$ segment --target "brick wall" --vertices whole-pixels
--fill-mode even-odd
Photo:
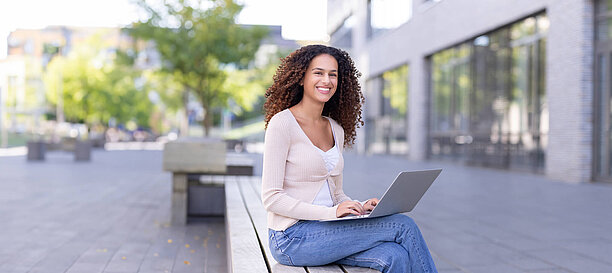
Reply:
[[[550,139],[547,154],[546,174],[551,177],[574,182],[585,182],[590,180],[592,165],[592,140],[593,124],[592,120],[593,78],[593,5],[591,1],[574,1],[551,1],[547,11],[551,23],[548,35],[547,54],[547,97],[550,110]]]

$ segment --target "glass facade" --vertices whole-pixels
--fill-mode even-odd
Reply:
[[[605,180],[612,181],[612,135],[611,131],[612,125],[612,88],[610,79],[612,78],[612,1],[608,0],[596,1],[595,18],[595,45],[594,98],[594,130],[594,150],[593,154],[594,162],[594,177],[599,180]]]
[[[431,158],[459,160],[471,164],[503,168],[522,169],[538,172],[543,172],[548,132],[548,110],[546,101],[545,74],[545,47],[548,22],[546,15],[540,14],[523,19],[510,25],[480,36],[448,49],[433,54],[429,59],[431,66],[431,112],[429,144],[429,154]]]
[[[366,134],[367,152],[371,154],[381,153],[394,154],[407,154],[409,148],[407,138],[408,125],[407,116],[407,112],[409,103],[408,98],[408,83],[409,69],[407,65],[402,66],[385,72],[381,75],[370,79],[367,83],[368,93],[368,103],[372,104],[368,106],[366,118]]]

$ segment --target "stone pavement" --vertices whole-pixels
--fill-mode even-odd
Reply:
[[[226,272],[226,255],[223,217],[202,219],[187,226],[175,227],[169,225],[171,175],[162,171],[161,151],[93,151],[91,162],[74,162],[72,153],[49,152],[45,162],[26,163],[25,156],[0,156],[0,273],[72,273],[195,272]]]
[[[410,215],[420,226],[440,272],[541,272],[612,272],[612,184],[571,184],[548,180],[544,176],[499,170],[472,167],[444,162],[414,162],[401,158],[388,156],[368,157],[346,155],[345,160],[345,192],[353,198],[362,199],[381,195],[400,170],[443,168],[443,172]]]
[[[161,151],[95,151],[89,163],[74,163],[71,154],[49,153],[45,162],[28,164],[23,155],[0,156],[0,272],[89,272],[225,272],[225,238],[222,219],[211,218],[191,223],[185,227],[173,227],[169,225],[170,174],[161,171]],[[443,168],[443,172],[413,212],[409,213],[420,226],[440,272],[612,272],[612,186],[608,184],[569,184],[550,180],[538,175],[471,167],[444,162],[413,162],[400,157],[388,156],[365,157],[347,153],[345,157],[345,192],[353,198],[362,199],[381,195],[400,170]],[[252,155],[258,160],[256,172],[261,174],[261,155]]]

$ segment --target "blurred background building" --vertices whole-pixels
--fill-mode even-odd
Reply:
[[[103,43],[100,50],[94,54],[97,60],[89,60],[98,63],[112,62],[116,57],[118,50],[134,56],[135,61],[134,66],[141,71],[151,70],[160,66],[162,62],[153,42],[138,42],[119,27],[93,27],[49,26],[42,29],[18,29],[10,33],[7,39],[7,57],[0,60],[0,147],[24,145],[26,141],[51,134],[74,137],[70,132],[81,133],[75,127],[83,128],[84,125],[65,121],[62,99],[52,102],[48,98],[62,97],[62,94],[49,94],[48,86],[45,86],[45,77],[58,77],[57,82],[62,82],[61,78],[67,75],[49,73],[47,67],[56,56],[68,57],[77,47],[93,48],[96,42]],[[271,60],[278,60],[278,56],[289,52],[300,46],[295,41],[284,39],[281,34],[281,26],[266,26],[269,34],[261,43],[253,61],[253,67],[260,68],[268,65]],[[189,96],[187,107],[189,132],[202,135],[201,123],[204,110],[195,97]],[[217,136],[228,131],[236,117],[230,109],[216,109],[218,118],[215,130]],[[175,134],[183,120],[179,114],[173,115],[162,106],[166,113],[160,118],[167,120],[161,123],[168,123],[167,130],[157,130],[154,134]],[[234,122],[237,126],[242,127],[254,123],[259,124],[263,122],[263,117],[258,113],[254,117],[247,115]],[[263,139],[263,128],[243,134],[244,130],[233,133],[239,137]],[[114,128],[111,132],[121,131],[128,127],[112,119],[102,127]],[[153,104],[164,104],[154,90],[147,95]],[[126,134],[113,133],[111,141],[126,140],[134,140]],[[256,107],[258,112],[263,103],[263,98]],[[89,131],[91,138],[91,128],[84,127],[85,132]],[[96,64],[98,69],[103,70],[102,64]],[[62,90],[67,87],[59,85],[57,90]],[[241,25],[250,29],[253,25]],[[135,81],[134,86],[143,85]],[[146,127],[146,123],[137,125]]]
[[[3,124],[0,128],[2,132],[0,147],[7,147],[9,139],[15,140],[17,144],[22,144],[32,133],[44,133],[50,125],[47,121],[53,116],[53,126],[65,123],[61,104],[52,109],[46,98],[43,78],[48,64],[55,56],[67,56],[75,46],[83,45],[95,35],[99,35],[110,46],[105,49],[106,52],[113,52],[120,48],[127,49],[133,44],[133,38],[121,32],[120,28],[86,27],[50,26],[42,29],[19,29],[10,33],[7,39],[7,57],[0,60],[0,119]],[[142,65],[150,66],[160,60],[148,58]],[[151,52],[144,49],[143,53]]]
[[[552,178],[573,182],[612,181],[611,112],[612,2],[603,0],[576,0],[560,1],[538,0],[454,0],[359,0],[328,0],[328,31],[331,36],[331,45],[347,49],[363,73],[362,84],[366,98],[365,116],[366,126],[359,136],[358,151],[370,154],[381,153],[406,155],[415,160],[440,159],[466,164],[546,174]]]

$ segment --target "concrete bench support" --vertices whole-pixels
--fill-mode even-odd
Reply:
[[[188,180],[187,199],[187,216],[218,216],[223,217],[225,213],[225,192],[223,183],[208,182]]]
[[[175,172],[172,176],[172,197],[171,220],[172,224],[178,224],[183,225],[187,223],[187,189],[188,187],[187,174],[183,173],[179,173]]]
[[[233,175],[253,175],[253,160],[247,156],[240,154],[226,153],[226,144],[222,141],[188,138],[166,144],[164,148],[163,161],[165,171],[173,172],[172,215],[172,224],[183,225],[187,223],[188,216],[221,216],[225,214],[224,176]]]
[[[164,147],[163,158],[163,170],[173,172],[172,183],[172,209],[171,214],[172,224],[177,225],[184,225],[187,223],[188,209],[188,193],[189,183],[188,178],[190,174],[207,173],[226,173],[225,159],[226,155],[224,142],[207,139],[184,138],[173,142],[166,143]],[[207,200],[207,202],[211,202],[215,203],[215,200]]]

